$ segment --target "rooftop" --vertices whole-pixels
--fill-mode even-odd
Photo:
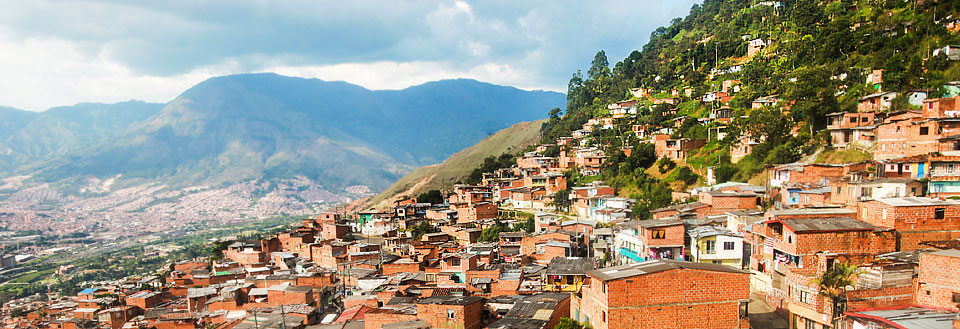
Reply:
[[[467,305],[482,301],[483,298],[475,296],[432,296],[427,298],[421,299],[416,303],[421,304],[428,304],[451,305]]]
[[[592,258],[584,257],[556,257],[549,263],[545,271],[546,275],[567,275],[584,274],[588,271],[594,269],[594,262]]]
[[[857,318],[864,318],[870,321],[877,321],[893,325],[900,328],[913,328],[917,329],[936,328],[951,328],[953,320],[957,315],[955,313],[917,307],[906,307],[906,308],[887,310],[878,310],[858,312],[856,311],[850,311],[846,313],[849,316]]]
[[[948,250],[942,250],[929,253],[931,254],[941,256],[945,256],[949,257],[960,258],[960,250],[955,249],[952,249]]]
[[[854,218],[846,217],[834,217],[832,218],[813,218],[791,219],[782,219],[778,221],[789,227],[795,232],[799,233],[822,232],[845,231],[871,231],[877,228],[873,225]]]
[[[717,264],[698,263],[681,261],[667,260],[651,260],[637,263],[588,271],[589,274],[603,281],[608,281],[673,270],[686,269],[690,269],[731,273],[746,274],[750,273],[744,271],[735,269],[729,266]]]
[[[960,201],[952,200],[941,200],[932,198],[918,197],[900,197],[898,198],[884,198],[875,200],[887,205],[900,207],[917,206],[937,206],[960,205]]]

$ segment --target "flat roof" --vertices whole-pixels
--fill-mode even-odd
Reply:
[[[954,249],[951,249],[947,250],[943,250],[932,252],[929,253],[932,254],[942,256],[946,256],[951,257],[960,258],[960,250]]]
[[[873,225],[854,218],[846,217],[833,217],[829,218],[814,218],[784,219],[776,220],[791,228],[795,232],[799,233],[810,232],[852,231],[871,231],[877,228]]]
[[[691,269],[743,274],[749,274],[749,272],[738,270],[729,266],[717,264],[699,263],[669,260],[648,260],[648,261],[588,271],[587,273],[603,281],[607,281],[673,270],[684,269]]]
[[[546,275],[574,275],[578,274],[583,275],[588,271],[594,269],[594,259],[587,257],[555,257],[549,263],[545,271]]]
[[[482,301],[483,299],[482,297],[472,296],[432,296],[427,298],[421,299],[416,303],[421,304],[431,304],[454,305],[467,305]]]
[[[872,320],[894,325],[905,328],[920,329],[949,328],[952,326],[953,319],[957,317],[956,313],[917,307],[905,307],[907,308],[884,310],[878,310],[858,312],[854,311],[847,312],[846,314],[853,317],[863,317]]]
[[[901,207],[914,206],[937,206],[960,205],[960,201],[952,200],[941,200],[932,198],[920,197],[901,197],[897,198],[885,198],[877,199],[875,200],[888,205]]]
[[[772,216],[780,216],[803,215],[816,215],[849,214],[855,214],[858,212],[852,209],[844,208],[836,207],[838,208],[805,208],[793,209],[773,210],[769,211]]]

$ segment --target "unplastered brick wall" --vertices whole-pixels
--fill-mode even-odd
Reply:
[[[920,255],[920,266],[918,278],[918,290],[916,294],[916,301],[918,305],[929,308],[946,309],[958,312],[957,303],[953,302],[953,294],[960,293],[960,257],[950,256],[931,253],[925,253]]]
[[[579,305],[581,313],[590,317],[590,323],[596,329],[621,328],[738,328],[744,324],[739,317],[740,301],[749,300],[749,274],[689,269],[679,269],[608,281],[605,288],[600,280],[595,277],[590,277],[590,285],[583,288],[583,299]]]

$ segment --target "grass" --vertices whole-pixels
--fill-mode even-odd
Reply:
[[[55,269],[49,269],[42,271],[34,272],[25,274],[14,279],[8,282],[15,283],[33,283],[45,279],[49,278],[55,271]]]
[[[453,155],[441,164],[422,167],[416,169],[370,200],[362,209],[387,206],[389,202],[401,195],[414,195],[434,189],[450,188],[455,183],[463,179],[487,157],[492,156],[498,156],[504,153],[516,153],[528,146],[537,143],[540,138],[540,129],[545,120],[539,120],[519,123],[495,133],[476,144]]]
[[[826,150],[820,153],[817,158],[817,163],[841,164],[850,163],[856,163],[874,159],[871,153],[849,148],[848,150]]]

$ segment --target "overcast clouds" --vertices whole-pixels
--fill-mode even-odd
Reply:
[[[251,72],[275,72],[286,75],[346,81],[374,89],[397,89],[432,80],[463,77],[523,88],[563,91],[572,71],[586,68],[597,50],[605,49],[612,64],[643,45],[652,30],[688,13],[695,0],[574,1],[265,1],[78,1],[4,0],[0,12],[0,104],[34,111],[81,102],[113,102],[134,99],[166,103],[187,88],[211,76]]]

